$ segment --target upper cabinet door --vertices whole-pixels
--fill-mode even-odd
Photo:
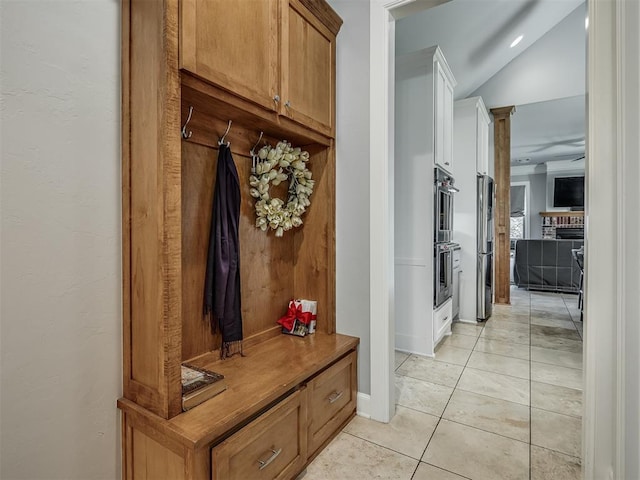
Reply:
[[[443,149],[443,161],[445,169],[451,172],[453,171],[453,121],[454,99],[454,93],[452,85],[447,80],[444,84],[443,98],[444,112],[444,129],[443,136],[444,140]]]
[[[434,81],[434,138],[433,153],[435,162],[446,170],[451,171],[452,163],[453,121],[453,88],[442,67],[438,61],[433,64]]]
[[[284,18],[282,46],[282,68],[281,75],[282,95],[280,113],[300,123],[329,136],[333,136],[335,87],[335,35],[313,15],[297,0],[289,0],[287,12]]]
[[[490,118],[487,110],[481,97],[478,97],[476,104],[476,120],[477,136],[476,145],[477,151],[476,155],[477,173],[484,175],[489,175],[489,132]]]
[[[484,175],[488,175],[489,155],[489,123],[485,118],[486,113],[483,116],[482,112],[478,112],[477,119],[477,173]]]
[[[279,63],[279,0],[182,0],[180,14],[180,67],[199,77],[271,110],[277,110]]]

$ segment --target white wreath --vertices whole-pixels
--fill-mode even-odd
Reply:
[[[265,232],[269,229],[275,230],[276,237],[281,237],[285,231],[303,224],[301,217],[310,204],[309,197],[312,193],[314,185],[311,172],[306,165],[309,160],[309,153],[298,148],[294,148],[287,141],[281,141],[274,148],[269,145],[262,147],[254,158],[254,165],[250,179],[251,188],[250,193],[252,197],[256,198],[255,208],[256,212],[256,226]],[[286,203],[278,198],[271,198],[269,194],[270,185],[276,186],[289,178],[288,198]]]

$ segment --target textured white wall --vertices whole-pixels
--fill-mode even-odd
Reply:
[[[368,0],[328,0],[344,22],[338,36],[337,47],[337,112],[336,236],[336,289],[337,329],[339,333],[349,334],[360,337],[358,368],[359,392],[369,394],[370,386],[369,243],[369,28],[369,11],[370,5]]]
[[[584,4],[579,6],[561,22],[492,77],[488,81],[473,92],[473,96],[482,96],[488,108],[507,105],[520,105],[569,97],[585,94],[585,73],[586,65],[585,42],[586,37],[585,28],[586,6]]]
[[[529,186],[530,190],[529,195],[530,203],[528,213],[530,230],[527,234],[527,238],[534,239],[542,239],[542,218],[538,213],[547,210],[547,178],[546,173],[537,174],[519,175],[511,175],[511,182],[529,182]]]
[[[4,479],[81,479],[116,478],[120,475],[119,456],[119,416],[114,402],[121,393],[121,305],[119,83],[119,2],[112,0],[74,1],[3,0],[0,4],[1,52],[0,56],[2,101],[1,110],[1,312],[0,477]]]

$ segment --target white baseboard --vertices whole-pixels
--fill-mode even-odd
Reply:
[[[458,317],[457,322],[462,323],[470,324],[474,325],[478,325],[479,322],[475,319],[467,319]],[[455,321],[454,323],[456,323]]]
[[[366,394],[359,392],[357,394],[357,415],[365,418],[370,419],[371,417],[370,411],[370,406],[371,398],[369,394]]]

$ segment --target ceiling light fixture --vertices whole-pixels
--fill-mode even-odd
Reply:
[[[523,38],[523,35],[520,35],[511,43],[510,48],[512,48],[519,44]]]

